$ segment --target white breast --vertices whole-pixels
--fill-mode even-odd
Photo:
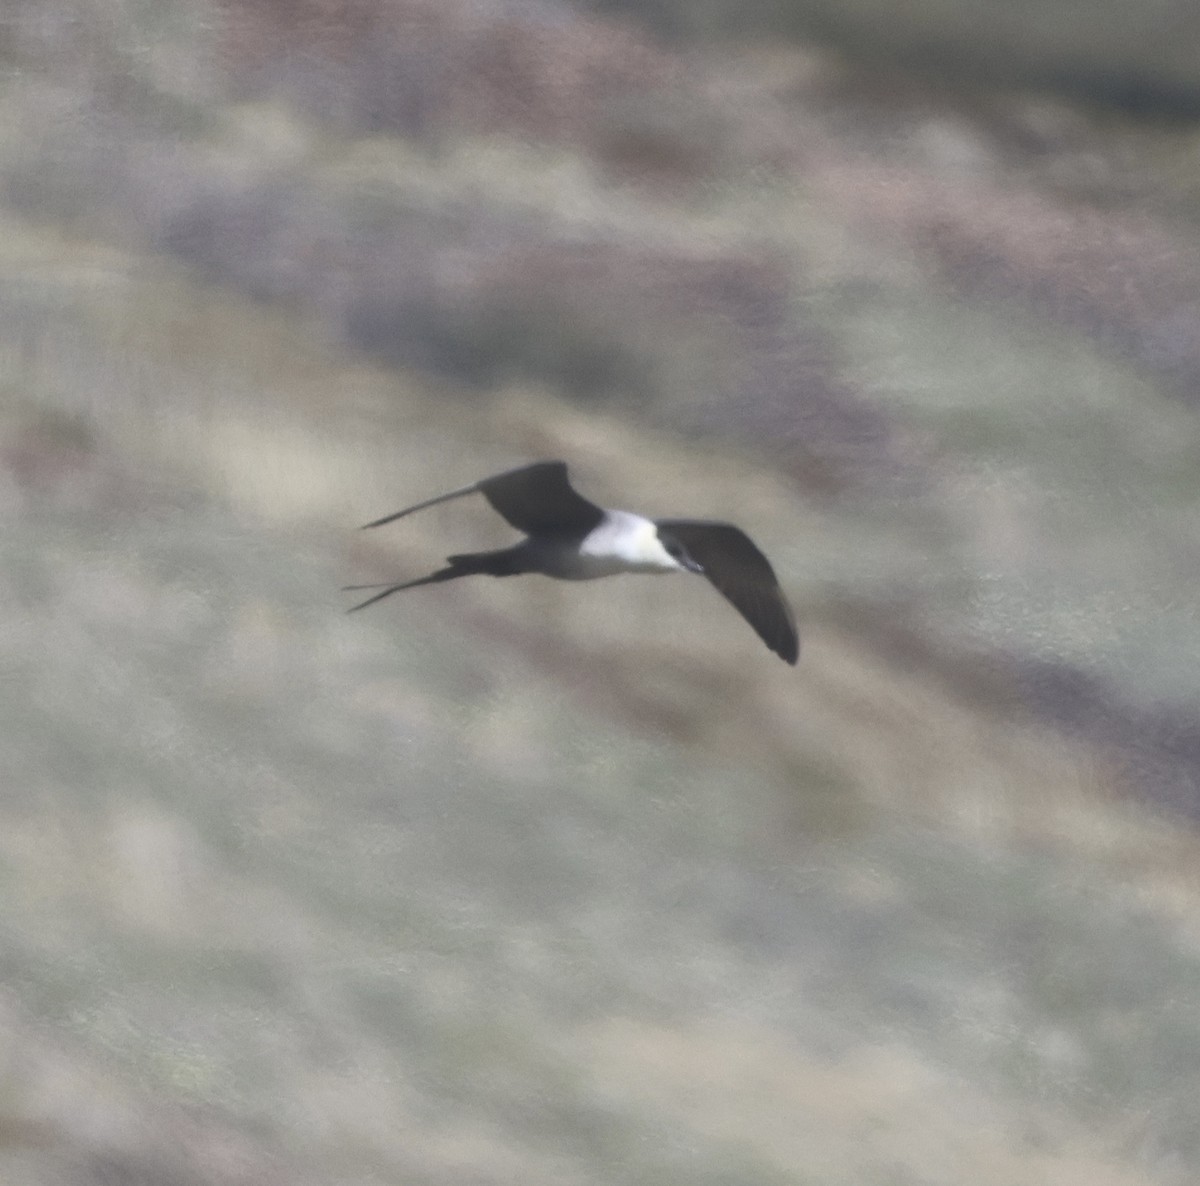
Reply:
[[[613,510],[606,511],[604,520],[584,538],[579,547],[579,561],[583,576],[611,575],[622,572],[666,573],[684,571],[683,567],[666,551],[651,520],[629,512]]]

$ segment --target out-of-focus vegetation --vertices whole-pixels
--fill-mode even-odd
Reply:
[[[1043,96],[954,89],[788,39],[667,45],[568,5],[444,0],[173,0],[155,5],[11,2],[0,19],[0,584],[0,879],[0,1179],[17,1182],[794,1183],[1191,1184],[1200,1165],[1193,1114],[1200,1054],[1196,837],[1200,678],[1195,661],[1200,257],[1191,125],[1151,127]],[[385,510],[525,459],[564,456],[587,494],[651,512],[730,517],[759,538],[798,605],[806,647],[798,670],[777,663],[701,581],[468,582],[345,619],[338,585],[423,568],[509,535],[484,507],[459,502],[363,537],[352,526]],[[896,22],[879,30],[944,53],[958,8],[935,39]],[[1149,42],[1131,42],[1114,80],[1148,68]],[[1073,69],[1047,32],[1040,54]]]

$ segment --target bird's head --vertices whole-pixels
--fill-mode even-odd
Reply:
[[[682,569],[689,572],[700,574],[704,572],[703,566],[696,561],[689,553],[683,543],[668,530],[660,526],[657,530],[658,538],[669,557]]]

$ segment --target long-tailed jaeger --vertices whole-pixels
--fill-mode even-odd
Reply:
[[[359,610],[399,591],[473,575],[506,576],[537,573],[563,580],[593,579],[628,572],[658,574],[684,571],[703,575],[739,612],[771,650],[791,665],[798,661],[799,643],[793,614],[767,558],[741,529],[723,521],[648,518],[626,511],[601,509],[577,493],[569,482],[564,461],[543,461],[479,480],[470,485],[426,500],[364,525],[373,529],[434,505],[474,493],[482,493],[495,510],[526,537],[511,548],[449,556],[444,567],[428,575],[401,583],[347,586],[347,590],[381,590],[351,609]]]

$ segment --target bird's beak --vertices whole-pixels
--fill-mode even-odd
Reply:
[[[681,558],[680,562],[687,571],[698,574],[703,574],[704,570],[703,566],[686,554]]]

